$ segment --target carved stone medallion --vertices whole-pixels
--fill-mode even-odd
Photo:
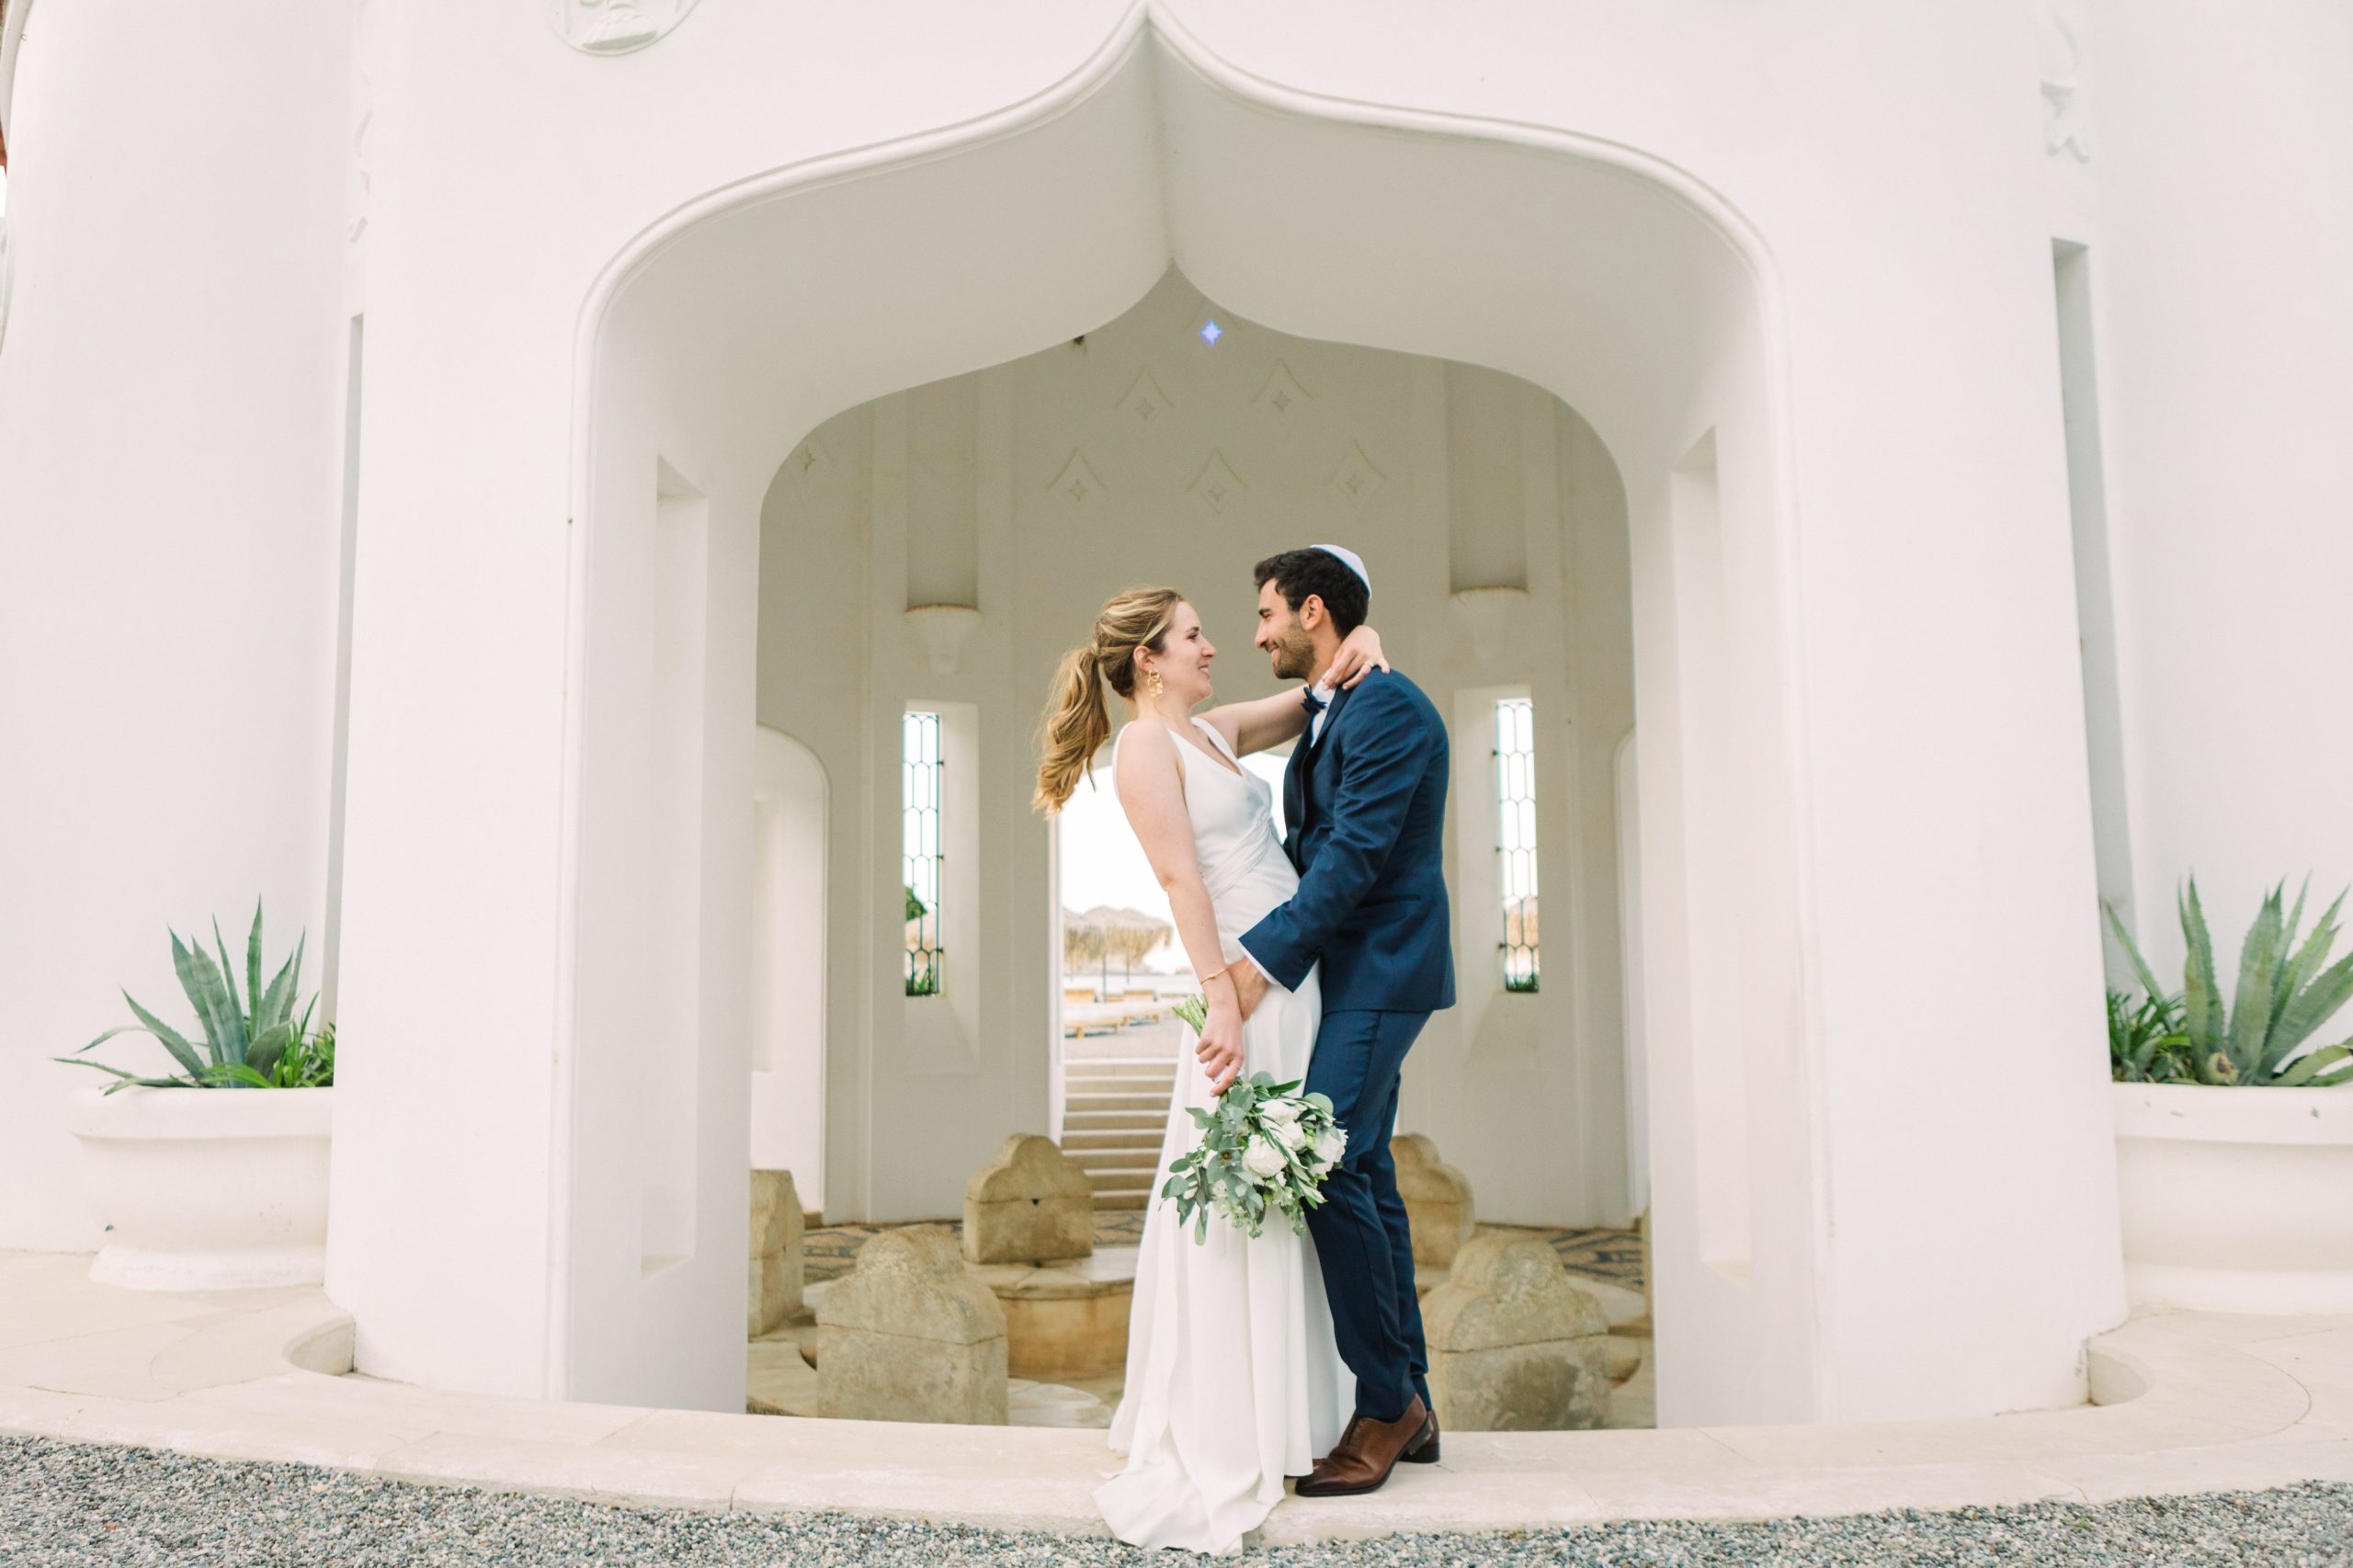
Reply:
[[[695,0],[544,0],[556,30],[573,48],[594,54],[621,54],[651,46],[676,28],[695,4]]]

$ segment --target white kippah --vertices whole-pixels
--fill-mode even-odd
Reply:
[[[1352,551],[1337,544],[1320,544],[1310,547],[1335,556],[1349,568],[1364,584],[1369,594],[1370,587],[1369,574],[1361,557]]]

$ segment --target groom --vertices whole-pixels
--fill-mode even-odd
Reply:
[[[1367,618],[1370,585],[1361,559],[1337,545],[1289,551],[1258,562],[1258,647],[1268,653],[1278,678],[1309,680],[1310,731],[1297,743],[1284,778],[1287,849],[1302,878],[1296,893],[1240,938],[1252,962],[1233,967],[1245,1017],[1264,994],[1268,978],[1295,990],[1320,959],[1323,1015],[1305,1087],[1328,1096],[1348,1140],[1346,1155],[1323,1184],[1325,1203],[1308,1211],[1341,1355],[1357,1378],[1357,1413],[1336,1448],[1296,1489],[1302,1496],[1349,1495],[1379,1489],[1397,1461],[1435,1462],[1439,1456],[1408,1226],[1390,1151],[1404,1059],[1432,1011],[1454,1005],[1450,925],[1441,867],[1449,744],[1438,711],[1404,676],[1374,669],[1354,687],[1326,692],[1320,683],[1345,637]]]

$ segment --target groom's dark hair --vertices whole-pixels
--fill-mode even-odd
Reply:
[[[1348,564],[1325,550],[1312,548],[1290,550],[1260,561],[1254,569],[1256,585],[1262,587],[1271,580],[1295,615],[1310,596],[1319,597],[1343,639],[1365,621],[1369,609],[1369,587]]]

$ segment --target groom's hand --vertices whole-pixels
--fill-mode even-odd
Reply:
[[[1246,959],[1234,965],[1231,971],[1236,989],[1241,1015],[1245,1019],[1251,1017],[1265,994],[1268,985],[1267,978],[1255,963]]]

